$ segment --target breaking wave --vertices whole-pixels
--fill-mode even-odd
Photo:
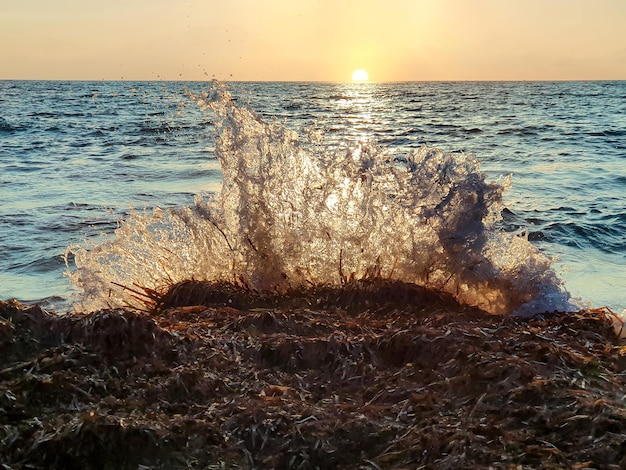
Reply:
[[[216,153],[223,171],[222,191],[212,196],[196,196],[194,206],[132,213],[108,240],[67,248],[75,264],[67,274],[82,294],[76,308],[93,310],[104,307],[139,304],[132,291],[136,287],[158,290],[187,279],[234,282],[261,292],[284,293],[311,285],[342,285],[353,280],[382,278],[412,283],[453,295],[458,301],[494,313],[530,314],[546,311],[570,309],[569,296],[551,266],[551,260],[530,243],[524,233],[512,233],[501,230],[502,194],[510,184],[510,176],[488,183],[475,157],[424,147],[402,155],[368,140],[342,147],[326,143],[323,132],[313,128],[299,134],[277,120],[264,119],[246,106],[238,106],[225,86],[215,83],[208,92],[188,95],[215,118]]]

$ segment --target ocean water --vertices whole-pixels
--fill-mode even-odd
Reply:
[[[373,274],[412,281],[453,293],[459,300],[497,312],[606,305],[618,312],[626,306],[626,82],[425,82],[382,84],[285,83],[212,83],[0,81],[0,297],[40,303],[50,309],[93,308],[134,302],[125,286],[155,288],[185,277],[235,280],[261,290],[284,290],[311,282],[339,283]]]

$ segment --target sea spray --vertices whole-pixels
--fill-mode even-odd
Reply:
[[[523,234],[503,232],[499,227],[503,191],[510,185],[510,177],[488,183],[475,157],[424,147],[402,155],[365,140],[342,147],[326,144],[323,134],[311,130],[298,134],[277,120],[264,119],[246,106],[238,106],[225,86],[215,83],[209,92],[188,95],[215,116],[216,154],[222,167],[223,185],[218,195],[196,197],[194,206],[132,213],[111,238],[99,244],[70,247],[76,267],[67,274],[82,293],[77,309],[90,309],[139,303],[132,292],[138,287],[159,290],[185,279],[235,282],[255,290],[283,293],[308,285],[337,285],[361,278],[385,278],[414,283],[451,294],[462,303],[477,306],[491,313],[528,313],[569,308],[568,295],[551,266],[551,260],[530,243]]]

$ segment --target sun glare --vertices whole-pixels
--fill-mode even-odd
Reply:
[[[352,74],[352,81],[366,81],[370,78],[366,70],[362,69],[356,69]]]

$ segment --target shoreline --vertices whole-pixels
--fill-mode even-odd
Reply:
[[[1,448],[10,468],[221,468],[324,468],[399,468],[421,466],[432,468],[620,468],[626,464],[626,413],[622,410],[626,383],[626,352],[614,332],[610,315],[600,310],[550,314],[533,320],[489,315],[423,289],[399,290],[393,286],[373,287],[356,293],[348,288],[292,299],[281,305],[265,305],[242,290],[217,286],[203,299],[179,294],[152,311],[120,309],[81,314],[56,315],[12,302],[0,302],[0,354],[6,359],[0,372]]]

